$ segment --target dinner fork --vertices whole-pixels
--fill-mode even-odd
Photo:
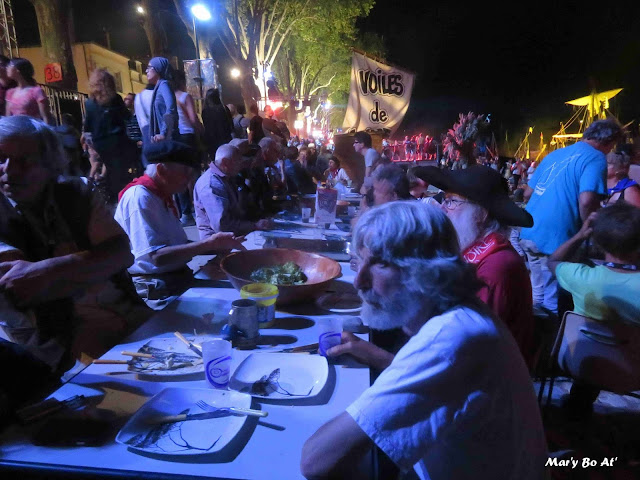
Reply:
[[[260,410],[239,408],[237,407],[225,407],[221,408],[210,405],[202,400],[197,400],[196,405],[204,411],[212,412],[217,411],[227,411],[231,413],[242,415],[252,416],[259,417],[264,417],[268,416],[268,412]]]

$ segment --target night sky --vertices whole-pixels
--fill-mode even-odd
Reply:
[[[375,32],[384,37],[388,60],[417,73],[418,77],[409,110],[397,134],[412,133],[422,129],[433,135],[439,135],[455,121],[459,112],[490,113],[499,135],[509,132],[510,137],[521,137],[530,124],[554,134],[561,121],[567,121],[573,110],[562,102],[586,95],[594,88],[599,91],[623,87],[623,92],[611,102],[612,111],[625,123],[640,118],[640,1],[604,2],[601,10],[587,7],[586,2],[572,6],[559,2],[511,2],[508,7],[498,8],[496,2],[473,2],[475,6],[467,6],[465,2],[422,2],[378,0],[369,17],[358,23],[361,29]],[[104,26],[110,30],[113,49],[134,58],[144,58],[148,53],[147,42],[134,10],[135,2],[128,0],[92,1],[76,0],[76,37],[78,41],[92,41],[105,44]],[[20,45],[38,44],[35,16],[28,0],[13,0]],[[166,3],[168,21],[176,26],[170,31],[179,58],[191,58],[195,53],[182,25],[172,19],[172,1]],[[220,63],[225,101],[240,101],[239,92],[227,74],[230,66],[221,49],[216,62]]]

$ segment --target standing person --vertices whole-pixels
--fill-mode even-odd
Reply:
[[[175,94],[171,85],[173,70],[168,60],[163,57],[155,57],[150,60],[146,71],[149,84],[154,85],[154,89],[151,101],[149,128],[150,139],[152,143],[159,142],[169,139],[174,140],[179,136],[177,104]]]
[[[211,161],[215,158],[215,153],[218,147],[231,141],[232,125],[232,120],[226,108],[222,103],[218,89],[209,89],[206,94],[202,116],[204,127],[204,138],[208,153]]]
[[[250,122],[245,116],[246,112],[244,105],[241,104],[239,105],[228,104],[227,106],[232,115],[233,125],[233,130],[232,137],[238,139],[248,139],[248,130]]]
[[[136,95],[134,101],[134,108],[137,121],[141,131],[142,145],[141,159],[143,167],[146,167],[147,163],[144,151],[151,144],[151,140],[149,130],[151,107],[152,98],[153,98],[154,85],[148,84],[144,90]]]
[[[131,114],[125,105],[123,99],[117,94],[114,77],[104,69],[97,69],[92,72],[89,82],[90,95],[85,104],[86,113],[83,134],[85,142],[96,151],[106,169],[106,183],[109,203],[116,203],[118,192],[135,177],[129,170],[137,168],[137,147],[127,136],[126,126]]]
[[[598,208],[602,199],[606,193],[606,177],[607,167],[606,156],[623,136],[623,131],[619,124],[612,120],[600,120],[591,124],[585,131],[581,140],[573,145],[555,151],[546,156],[537,168],[525,189],[524,198],[529,200],[526,209],[534,219],[533,228],[522,228],[520,243],[528,258],[533,292],[534,305],[557,314],[557,281],[547,266],[548,256],[579,231],[581,224]]]
[[[259,114],[258,108],[256,104],[252,104],[249,108],[249,113],[252,115],[250,119],[249,127],[249,131],[248,138],[250,143],[257,145],[264,136],[263,123],[263,118]]]
[[[385,368],[374,384],[340,414],[322,426],[305,443],[302,450],[301,471],[306,478],[352,478],[366,452],[375,444],[404,472],[416,470],[410,477],[459,480],[504,478],[530,480],[545,478],[545,462],[548,458],[544,430],[531,379],[515,342],[503,323],[495,319],[474,296],[480,285],[471,266],[463,261],[454,228],[443,212],[419,202],[391,202],[366,212],[355,227],[352,243],[360,264],[354,284],[363,300],[362,319],[370,328],[387,330],[400,327],[411,337],[390,362],[376,357],[368,359],[370,365]],[[370,344],[345,332],[342,337],[350,341],[352,354]],[[330,353],[345,353],[339,345],[330,349]]]
[[[124,103],[131,115],[126,124],[126,129],[127,137],[136,145],[137,161],[136,163],[138,172],[136,173],[142,173],[142,168],[141,155],[143,144],[143,138],[142,133],[135,110],[135,103],[136,93],[128,93],[124,99]]]
[[[138,148],[142,148],[142,135],[135,111],[135,101],[136,93],[128,93],[124,99],[124,103],[126,107],[129,111],[131,115],[128,120],[126,124],[126,130],[128,138],[135,143]]]
[[[16,86],[7,91],[6,95],[5,116],[20,115],[27,115],[37,119],[41,120],[50,125],[55,123],[51,114],[48,99],[44,92],[34,79],[34,70],[33,66],[29,60],[22,58],[13,58],[9,63],[7,70],[7,76],[16,83]]]
[[[360,132],[355,132],[353,144],[355,152],[364,156],[365,166],[365,178],[372,176],[374,164],[379,160],[379,154],[372,146],[372,138],[368,133],[362,131]]]
[[[7,74],[7,68],[11,59],[3,55],[0,55],[0,116],[5,115],[6,105],[6,94],[8,90],[15,87],[16,85],[15,81],[9,78]]]
[[[179,141],[191,147],[197,157],[198,139],[204,132],[204,128],[196,112],[195,103],[192,96],[186,92],[186,74],[181,70],[174,73],[174,89],[178,106],[178,117]],[[195,220],[193,214],[193,189],[195,182],[195,177],[189,183],[186,189],[176,195],[177,201],[181,216],[180,220],[183,225],[195,225]]]
[[[517,189],[520,183],[524,179],[526,175],[527,169],[526,163],[521,159],[516,159],[516,163],[512,166],[513,190]]]

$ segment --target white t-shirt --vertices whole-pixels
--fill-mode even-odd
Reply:
[[[365,163],[365,167],[372,167],[380,157],[380,154],[373,148],[368,148],[365,153],[364,155]]]
[[[145,89],[136,95],[134,101],[134,109],[136,117],[138,124],[141,129],[149,124],[150,118],[151,103],[153,95],[153,90],[149,90]]]
[[[414,468],[420,478],[436,480],[492,479],[535,480],[545,478],[546,444],[540,413],[531,379],[514,339],[503,324],[468,308],[458,307],[428,321],[397,354],[391,364],[347,411],[367,435],[404,471]]]
[[[189,242],[180,222],[173,212],[169,210],[162,199],[152,193],[143,186],[137,185],[127,190],[118,204],[115,215],[115,219],[129,236],[132,253],[135,257],[134,264],[127,270],[132,274],[157,274],[175,271],[186,266],[186,262],[158,267],[151,262],[149,254],[167,246],[183,245]]]

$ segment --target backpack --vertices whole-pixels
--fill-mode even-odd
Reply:
[[[247,129],[242,127],[241,122],[245,117],[244,116],[240,114],[240,116],[233,119],[233,130],[234,138],[240,139],[244,139],[248,138],[247,131],[245,130]]]

